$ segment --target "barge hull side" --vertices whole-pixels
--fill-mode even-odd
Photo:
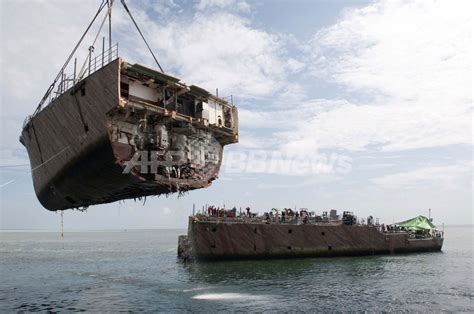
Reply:
[[[389,234],[378,231],[375,226],[359,225],[350,226],[346,225],[305,225],[271,224],[194,222],[190,219],[187,239],[181,237],[179,251],[183,259],[211,260],[222,259],[251,259],[274,258],[307,257],[352,256],[417,252],[440,251],[443,243],[443,238],[417,239],[410,239],[407,234]]]

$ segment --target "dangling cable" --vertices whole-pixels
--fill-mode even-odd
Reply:
[[[121,2],[125,9],[129,15],[131,19],[138,31],[145,43],[150,52],[159,68],[162,73],[164,73],[164,72],[161,66],[158,61],[149,45],[146,40],[144,36],[136,22],[128,8],[125,2],[125,0],[121,0]]]
[[[102,0],[102,2],[97,12],[90,23],[71,53],[67,59],[65,63],[57,75],[53,82],[48,89],[46,93],[41,100],[34,113],[33,112],[33,116],[35,115],[41,110],[42,106],[46,100],[48,98],[54,87],[57,82],[62,75],[64,70],[67,66],[69,62],[74,55],[77,49],[81,43],[87,33],[100,13],[107,3],[105,0]]]
[[[63,215],[64,211],[62,209],[61,211],[61,238],[64,239],[64,228],[63,219]]]

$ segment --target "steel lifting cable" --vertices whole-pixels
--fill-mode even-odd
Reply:
[[[108,17],[110,18],[112,7],[114,0],[107,0],[108,5],[108,9],[105,16],[104,17],[97,33],[92,44],[89,48],[90,49],[94,49],[94,46],[101,32],[107,18]],[[82,79],[86,72],[86,66],[88,61],[90,61],[92,51],[90,51],[90,52],[86,58],[83,65],[80,70],[78,76],[77,81],[79,81]]]
[[[78,42],[69,56],[61,69],[54,80],[41,100],[34,113],[33,112],[33,116],[35,115],[41,110],[42,106],[46,100],[49,96],[58,80],[62,76],[63,72],[74,55],[79,46],[98,16],[104,7],[106,6],[107,2],[106,0],[102,0],[102,2],[98,10],[90,23]]]
[[[153,57],[161,72],[164,73],[163,69],[162,68],[154,54],[148,43],[145,38],[143,34],[132,15],[125,2],[125,0],[121,0],[121,2],[131,19],[138,31],[145,43],[148,49]]]
[[[70,145],[68,145],[65,147],[60,151],[49,158],[45,161],[38,165],[30,169],[32,170],[29,171],[33,172],[38,169],[42,167],[46,164],[56,158],[66,150],[70,148]],[[12,165],[0,165],[0,168],[7,168],[26,167],[31,167],[31,165],[29,164],[16,164]]]

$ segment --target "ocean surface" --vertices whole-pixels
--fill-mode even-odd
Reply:
[[[408,255],[255,261],[213,262],[194,264],[183,264],[176,258],[177,236],[186,230],[109,231],[99,232],[66,232],[62,240],[59,233],[37,232],[0,232],[0,311],[158,311],[164,312],[189,311],[345,311],[474,311],[473,272],[473,226],[445,228],[445,243],[442,252],[413,254]]]

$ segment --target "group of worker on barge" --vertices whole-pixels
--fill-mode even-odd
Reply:
[[[366,225],[372,226],[381,232],[386,233],[409,233],[410,237],[415,238],[422,238],[443,237],[443,231],[437,230],[431,223],[432,220],[423,216],[419,216],[401,223],[387,224],[379,224],[379,219],[372,216],[365,218],[359,218],[350,211],[343,211],[342,216],[337,214],[337,210],[324,211],[319,216],[315,211],[311,211],[306,208],[302,208],[299,210],[288,208],[275,208],[261,215],[252,211],[248,206],[243,210],[234,206],[231,210],[224,207],[209,205],[206,211],[204,206],[202,211],[195,214],[193,212],[193,219],[199,221],[218,221],[227,223],[238,222],[253,223],[276,224],[291,224],[295,225],[306,224],[319,224],[323,223],[351,225],[359,226]],[[431,224],[433,228],[418,228],[417,225],[409,224],[409,221],[421,218],[425,224]]]

